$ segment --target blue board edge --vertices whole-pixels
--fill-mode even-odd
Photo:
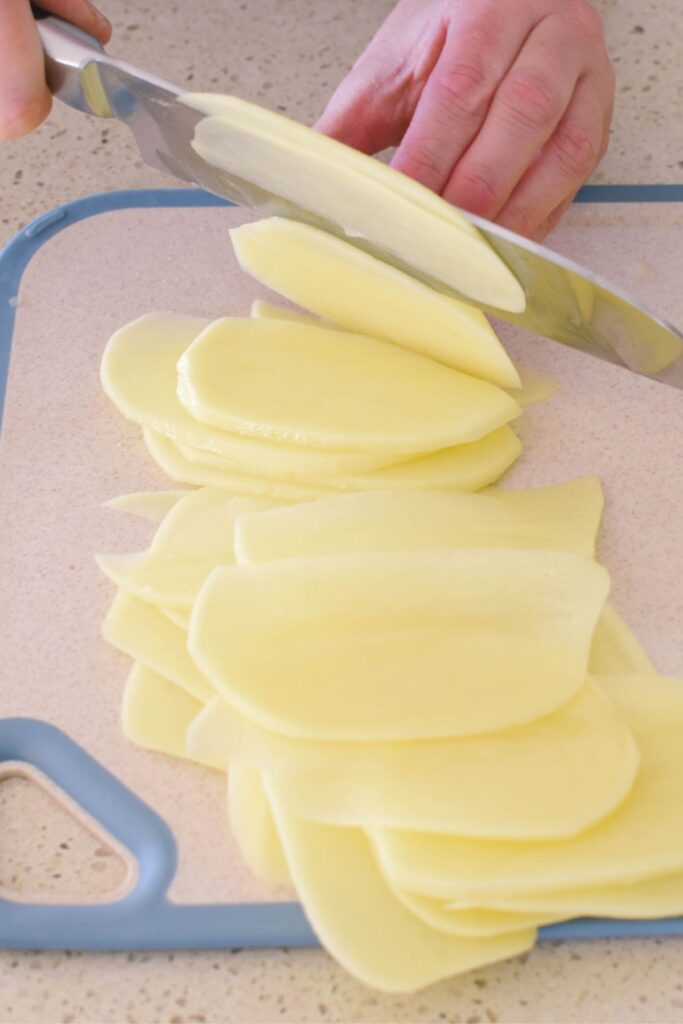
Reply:
[[[139,875],[132,890],[116,902],[95,905],[22,903],[0,898],[0,948],[106,950],[214,949],[244,947],[318,946],[318,941],[299,903],[183,905],[170,903],[166,895],[177,866],[177,849],[171,830],[158,815],[61,730],[46,722],[28,718],[0,719],[0,764],[14,759],[36,766],[130,851],[138,865]],[[142,189],[96,194],[65,204],[37,218],[14,237],[0,253],[0,424],[6,389],[16,302],[24,269],[41,246],[66,227],[101,213],[125,209],[198,208],[234,205],[199,189]],[[683,917],[649,920],[579,919],[540,929],[539,939],[575,939],[683,935]],[[683,202],[683,185],[586,185],[574,199],[579,203]]]

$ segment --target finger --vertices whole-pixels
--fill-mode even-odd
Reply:
[[[466,23],[455,20],[450,24],[442,52],[418,102],[412,119],[399,148],[392,161],[393,166],[439,193],[449,180],[452,169],[480,130],[497,87],[514,61],[533,25],[532,16],[527,5],[483,5],[483,9]],[[514,17],[509,16],[515,6]]]
[[[43,52],[28,0],[14,0],[14,2],[3,4],[0,16],[0,139],[16,138],[30,131],[48,115],[51,104],[51,97],[45,82]]]
[[[422,8],[409,0],[405,0],[397,6],[330,99],[324,112],[315,124],[316,129],[364,152],[372,154],[399,143],[414,111],[424,84],[433,70],[445,40],[445,26],[440,19],[425,19]]]
[[[531,236],[532,240],[542,242],[546,237],[557,225],[573,202],[575,193],[565,198],[562,203],[560,203],[534,232]]]
[[[111,39],[112,28],[110,23],[103,13],[98,10],[90,0],[41,0],[40,5],[45,12],[53,14],[93,35],[104,45]]]
[[[532,32],[521,52],[497,90],[484,124],[476,138],[456,166],[442,194],[449,201],[483,217],[493,220],[502,209],[517,184],[554,131],[568,106],[585,62],[585,51],[580,41],[559,33],[557,18],[545,18]]]
[[[588,74],[579,80],[568,108],[562,120],[538,158],[523,177],[497,219],[498,223],[522,234],[531,237],[567,196],[573,195],[593,171],[599,160],[604,147],[606,112],[609,108],[600,83],[596,83],[596,75]]]

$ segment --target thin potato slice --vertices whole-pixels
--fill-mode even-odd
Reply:
[[[393,466],[358,475],[309,475],[308,482],[322,494],[337,490],[357,492],[393,488],[403,490],[418,488],[449,491],[475,491],[498,480],[521,454],[522,445],[514,431],[509,426],[503,426],[480,439],[408,460]],[[179,450],[182,456],[192,463],[221,470],[227,467],[223,456],[181,446]]]
[[[240,564],[350,552],[458,547],[517,548],[558,550],[593,557],[604,503],[599,479],[591,477],[568,483],[523,491],[491,490],[478,494],[448,493],[414,490],[406,493],[387,490],[321,498],[316,502],[239,515],[235,527],[235,557]]]
[[[421,453],[477,440],[519,415],[520,407],[506,392],[489,383],[448,368],[386,342],[365,336],[282,320],[225,317],[211,324],[196,338],[178,362],[178,396],[192,416],[212,427],[287,443],[332,449],[371,450],[385,454]]]
[[[154,523],[160,523],[181,498],[185,497],[189,492],[185,490],[174,490],[172,491],[161,491],[141,492],[123,495],[109,500],[104,503],[104,507],[118,511],[122,511],[138,517],[146,519]]]
[[[614,814],[580,835],[566,841],[518,843],[474,840],[394,830],[373,830],[372,838],[382,866],[391,884],[440,899],[479,906],[498,906],[516,893],[552,893],[573,888],[600,888],[634,883],[653,876],[683,872],[683,816],[679,813],[683,796],[683,681],[649,675],[639,676],[600,677],[600,684],[630,727],[641,753],[640,767],[630,796]]]
[[[188,727],[202,707],[202,702],[191,695],[184,689],[140,664],[136,664],[129,675],[124,692],[122,714],[123,732],[127,739],[143,748],[181,758],[185,758],[185,739]]]
[[[646,651],[614,606],[608,603],[604,608],[593,637],[589,667],[590,672],[596,676],[624,674],[642,675],[649,674],[656,674],[656,670]]]
[[[418,183],[387,166],[287,118],[236,97],[194,93],[183,96],[183,102],[209,116],[197,123],[192,146],[205,161],[303,208],[307,216],[296,216],[338,233],[340,228],[361,248],[379,248],[383,256],[390,254],[430,279],[438,287],[453,288],[463,295],[512,312],[522,312],[526,306],[524,291],[513,274],[462,213]],[[279,204],[276,212],[291,216],[287,202]]]
[[[232,472],[272,475],[304,480],[309,473],[366,472],[410,456],[410,452],[382,456],[374,452],[322,451],[302,446],[279,444],[211,428],[196,422],[177,398],[177,363],[197,335],[211,321],[168,313],[152,313],[123,326],[109,339],[102,361],[101,376],[104,389],[119,411],[131,421],[165,435],[176,442],[213,452],[233,461]]]
[[[357,333],[379,338],[426,356],[438,362],[506,388],[520,387],[520,380],[514,366],[482,312],[443,294],[365,252],[352,244],[309,225],[276,216],[234,228],[229,232],[237,259],[244,270],[272,290],[316,315]]]
[[[281,886],[292,886],[291,878],[270,805],[259,770],[250,765],[232,761],[228,773],[228,817],[231,831],[244,861],[254,876],[267,884]]]
[[[334,324],[294,309],[256,298],[252,303],[250,310],[250,316],[259,319],[287,320],[308,325],[315,324],[331,329],[344,329]]]
[[[118,586],[146,601],[167,609],[186,611],[190,609],[198,592],[209,573],[218,565],[225,565],[234,563],[234,522],[240,514],[275,507],[269,499],[238,497],[220,488],[205,487],[189,493],[178,502],[161,523],[148,550],[140,553],[98,556],[98,563],[103,572]]]
[[[104,620],[102,630],[104,638],[111,644],[151,670],[187,692],[192,697],[201,701],[209,700],[214,694],[214,690],[194,663],[187,650],[186,634],[171,622],[154,606],[123,591],[118,592]]]
[[[279,479],[245,473],[240,469],[224,469],[189,461],[172,439],[145,427],[143,434],[148,451],[158,466],[172,479],[178,482],[221,488],[239,495],[277,499],[284,501],[304,501],[319,497],[329,490],[302,484],[286,479]]]
[[[607,572],[593,561],[571,554],[541,551],[436,549],[428,551],[379,552],[301,559],[216,569],[207,580],[194,605],[189,637],[191,655],[223,696],[266,728],[301,737],[354,740],[411,739],[493,731],[541,717],[567,702],[584,683],[591,637],[609,587]]]
[[[294,885],[309,920],[324,947],[349,972],[364,983],[387,992],[409,992],[443,978],[518,954],[530,948],[535,941],[535,931],[530,929],[488,938],[467,938],[448,935],[423,923],[392,893],[379,870],[368,841],[361,830],[340,828],[305,821],[288,812],[281,793],[268,785],[268,793]]]
[[[190,612],[185,609],[162,605],[157,605],[159,611],[171,622],[186,632],[189,630],[190,618]]]
[[[479,937],[502,935],[525,928],[537,928],[566,919],[557,913],[498,910],[486,908],[452,908],[440,901],[415,893],[394,888],[393,892],[406,907],[427,925],[450,934],[462,936]]]
[[[290,810],[304,818],[334,825],[400,828],[492,838],[531,839],[554,838],[576,834],[609,813],[631,790],[638,764],[638,751],[628,729],[619,721],[608,699],[593,685],[586,685],[569,704],[539,721],[483,736],[400,742],[350,743],[295,739],[259,727],[217,696],[196,719],[187,737],[187,753],[206,763],[241,761],[260,769],[266,779],[277,781]]]

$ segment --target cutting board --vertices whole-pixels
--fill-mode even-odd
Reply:
[[[121,324],[155,308],[212,317],[247,313],[252,300],[266,292],[238,270],[227,231],[252,215],[197,191],[168,191],[98,195],[52,212],[23,231],[0,257],[0,370],[6,389],[0,452],[0,547],[2,650],[0,673],[0,775],[25,774],[49,788],[129,865],[125,883],[110,902],[36,902],[0,889],[0,946],[20,948],[151,948],[312,944],[316,940],[300,908],[287,892],[276,892],[254,881],[243,866],[226,826],[224,778],[220,774],[135,748],[123,739],[119,722],[122,689],[131,662],[101,641],[100,625],[114,592],[95,566],[94,553],[143,549],[154,531],[151,524],[102,507],[103,501],[125,492],[175,487],[150,461],[138,430],[117,413],[99,386],[99,364],[105,340]],[[503,339],[518,362],[552,373],[563,385],[553,401],[528,411],[518,426],[527,450],[505,482],[515,487],[549,484],[596,472],[604,482],[607,504],[600,556],[612,574],[614,603],[634,628],[662,672],[683,675],[683,394],[539,339],[502,326]],[[683,323],[681,236],[683,229],[683,187],[621,187],[587,188],[552,239],[552,246],[640,296],[675,323]],[[577,921],[543,930],[542,937],[683,933],[683,919],[653,922]]]

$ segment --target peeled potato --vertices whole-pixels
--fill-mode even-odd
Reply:
[[[148,520],[155,523],[159,523],[181,498],[185,497],[190,492],[183,490],[176,490],[172,491],[155,491],[127,494],[111,499],[104,503],[104,507],[128,513]]]
[[[276,217],[233,228],[230,233],[237,259],[244,270],[271,289],[315,314],[352,331],[382,339],[503,387],[520,387],[520,379],[511,361],[482,312],[440,293],[342,239],[301,222]]]
[[[534,548],[572,552],[593,558],[604,501],[599,480],[592,476],[569,483],[522,491],[490,490],[479,494],[449,493],[414,490],[406,492],[388,491],[360,493],[322,498],[310,503],[241,514],[235,524],[235,553],[240,564],[353,552],[447,547]]]
[[[123,732],[127,739],[144,748],[177,757],[185,757],[185,740],[188,727],[202,707],[202,702],[191,695],[184,689],[140,664],[136,664],[129,676],[124,692],[122,715]]]
[[[228,775],[228,815],[231,831],[246,865],[258,879],[272,885],[292,886],[291,879],[268,799],[258,769],[235,761],[230,764]]]
[[[362,248],[380,247],[389,262],[394,255],[444,290],[451,289],[497,308],[521,313],[526,307],[525,293],[513,274],[463,214],[422,185],[395,170],[305,126],[236,97],[194,93],[183,96],[183,102],[209,116],[198,122],[192,144],[197,154],[214,167],[221,168],[303,208],[306,216],[294,210],[294,216],[339,233],[338,225]],[[291,216],[288,202],[275,204],[276,212]],[[271,213],[275,202],[271,197],[264,197]]]
[[[343,329],[336,325],[294,309],[256,298],[252,303],[250,310],[250,316],[259,319],[287,320],[308,325],[312,323],[332,329]]]
[[[628,674],[639,675],[656,674],[656,670],[647,653],[614,606],[608,603],[604,608],[593,637],[589,667],[591,673],[597,676],[616,674]]]
[[[189,637],[190,652],[222,696],[265,727],[291,735],[344,740],[412,739],[493,731],[541,717],[568,701],[584,683],[591,637],[609,587],[606,571],[590,560],[571,554],[541,551],[436,549],[428,551],[378,552],[289,560],[214,570],[194,604]]]
[[[600,678],[600,683],[632,731],[640,751],[640,766],[631,794],[615,813],[578,836],[561,842],[512,842],[482,841],[404,831],[379,829],[372,832],[373,842],[384,872],[394,885],[444,900],[465,901],[472,906],[498,906],[518,892],[539,894],[588,887],[602,891],[605,886],[630,885],[652,876],[683,872],[683,818],[679,812],[683,795],[683,681],[648,675]],[[598,892],[594,913],[601,911]],[[623,905],[630,914],[627,893]]]
[[[176,442],[213,452],[232,462],[232,473],[266,474],[304,480],[309,473],[364,472],[410,456],[410,452],[388,455],[370,451],[323,451],[296,445],[277,443],[211,428],[196,421],[179,401],[177,394],[177,363],[194,339],[211,321],[170,313],[151,313],[127,324],[112,335],[106,347],[101,366],[101,377],[104,390],[122,414],[132,421],[166,436]]]
[[[238,514],[271,508],[275,504],[267,499],[238,497],[220,488],[206,487],[189,493],[177,502],[158,528],[150,548],[142,553],[98,556],[98,563],[103,572],[119,586],[146,601],[163,607],[166,613],[170,609],[188,610],[209,573],[218,565],[232,564],[234,560],[234,524]]]
[[[477,490],[497,480],[521,454],[522,446],[517,436],[509,426],[503,426],[480,439],[408,460],[393,466],[358,475],[309,475],[308,479],[312,488],[317,488],[320,495],[336,491],[361,491],[394,488],[404,491],[419,488],[435,490]],[[193,463],[221,470],[226,467],[225,460],[219,455],[181,446],[179,450],[182,456]]]
[[[429,926],[453,935],[476,937],[496,936],[518,931],[524,928],[536,928],[556,922],[561,919],[561,915],[552,913],[498,910],[486,908],[476,908],[468,909],[452,908],[440,901],[415,893],[394,888],[394,893],[401,902],[422,921]]]
[[[171,622],[154,606],[123,591],[118,592],[105,618],[102,629],[104,638],[115,647],[184,690],[191,696],[201,701],[209,700],[214,692],[211,686],[194,663],[187,650],[186,634]]]
[[[178,362],[178,396],[193,417],[213,427],[286,443],[336,449],[370,450],[391,454],[420,453],[476,440],[517,417],[521,407],[501,389],[378,339],[287,321],[247,318],[225,318],[210,325],[192,343]]]
[[[553,838],[575,834],[609,813],[631,790],[638,764],[638,751],[628,730],[618,719],[608,699],[593,685],[586,685],[568,705],[536,722],[484,736],[381,743],[315,741],[288,737],[257,726],[221,698],[215,698],[196,719],[187,737],[187,754],[205,763],[241,761],[257,767],[268,780],[277,780],[289,809],[304,818],[336,825],[401,828],[484,837],[524,839]]]
[[[448,935],[423,923],[392,893],[381,874],[368,841],[360,829],[342,828],[304,821],[288,812],[280,792],[268,785],[276,823],[294,885],[311,924],[324,946],[339,963],[364,983],[388,992],[409,992],[442,978],[521,953],[533,945],[536,932],[532,929],[486,938],[468,938]]]
[[[190,618],[190,612],[185,609],[162,605],[157,605],[160,612],[171,622],[186,632],[189,630]]]

